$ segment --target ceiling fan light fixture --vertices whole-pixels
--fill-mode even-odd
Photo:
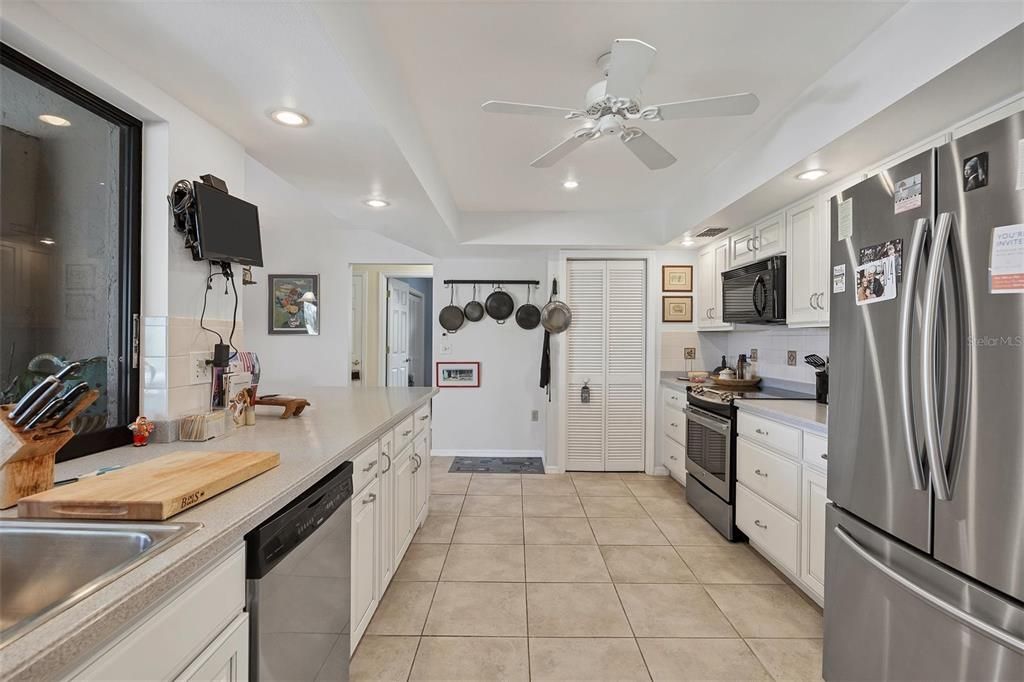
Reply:
[[[309,125],[310,121],[308,117],[296,111],[287,109],[274,110],[270,115],[271,119],[279,124],[291,127],[305,127]]]
[[[803,181],[813,181],[825,176],[830,172],[827,169],[815,168],[804,171],[796,175],[796,179]]]
[[[579,184],[578,180],[570,179],[566,179],[562,184],[563,188],[568,190],[572,190],[578,188]]]
[[[56,241],[51,237],[45,237],[41,239],[40,238],[39,243],[49,246],[55,245]]]
[[[364,200],[364,204],[372,208],[378,209],[387,207],[391,204],[386,200],[378,197],[375,197]]]

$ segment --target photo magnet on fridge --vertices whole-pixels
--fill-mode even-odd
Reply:
[[[862,265],[874,261],[880,260],[891,255],[894,259],[895,265],[895,275],[897,283],[902,281],[902,239],[897,239],[888,241],[875,245],[861,248],[859,251],[858,263]]]
[[[882,259],[859,265],[855,270],[855,295],[857,305],[866,305],[895,299],[897,294],[897,287],[895,275],[895,259],[891,255]]]
[[[963,184],[964,192],[970,191],[987,186],[988,182],[988,152],[983,152],[966,158],[963,162]]]
[[[833,266],[832,293],[843,293],[846,289],[846,265],[844,264]]]
[[[901,180],[896,183],[894,190],[894,213],[897,214],[920,207],[922,203],[922,192],[921,173],[915,175]]]

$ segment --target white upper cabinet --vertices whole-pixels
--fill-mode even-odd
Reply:
[[[731,235],[729,239],[729,268],[735,268],[774,255],[784,252],[786,247],[786,233],[784,216],[781,212]]]
[[[728,330],[733,328],[732,324],[723,323],[722,286],[721,274],[732,266],[729,256],[732,242],[727,238],[714,244],[699,254],[697,268],[697,308],[694,313],[698,328],[704,330]]]
[[[756,261],[755,230],[754,226],[750,226],[735,233],[730,236],[729,241],[730,248],[729,253],[730,261],[733,267],[736,267]]]
[[[830,257],[828,247],[827,221],[823,220],[826,204],[820,198],[814,198],[789,208],[786,212],[786,229],[788,246],[787,269],[787,321],[790,326],[828,326],[828,309],[829,301],[828,290]]]

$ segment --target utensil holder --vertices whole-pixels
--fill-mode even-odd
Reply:
[[[828,404],[829,376],[826,371],[819,371],[815,373],[816,381],[816,401],[821,404]]]

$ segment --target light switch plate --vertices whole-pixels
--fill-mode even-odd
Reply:
[[[797,351],[793,350],[787,350],[787,365],[792,366],[797,366]]]
[[[691,360],[696,359],[696,349],[692,347],[684,347],[684,359]]]

